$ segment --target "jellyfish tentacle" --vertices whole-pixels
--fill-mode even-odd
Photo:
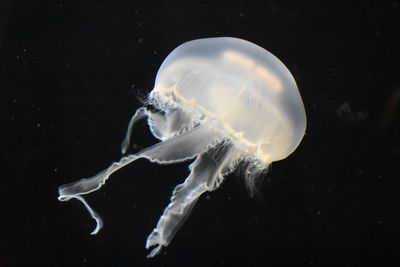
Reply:
[[[84,195],[98,190],[106,181],[112,173],[140,158],[145,158],[155,163],[166,164],[184,161],[194,157],[208,149],[208,147],[219,140],[218,135],[213,128],[206,124],[207,125],[201,125],[189,131],[177,136],[144,149],[135,154],[134,154],[121,158],[119,162],[114,162],[106,169],[94,176],[89,178],[85,178],[78,181],[60,186],[58,190],[59,194],[58,200],[63,201],[67,201],[73,198],[80,200],[88,210],[92,217],[96,220],[97,226],[97,231],[93,231],[95,235],[101,227],[101,219],[85,200],[81,195]],[[189,144],[191,140],[197,140],[198,142],[191,146],[184,144]]]
[[[122,154],[125,154],[129,146],[130,142],[131,133],[134,126],[139,120],[143,119],[148,116],[149,116],[149,112],[146,107],[142,107],[138,109],[137,109],[134,115],[131,117],[125,137],[121,146],[121,150]]]
[[[191,173],[186,179],[185,182],[176,186],[172,195],[170,204],[166,207],[155,228],[147,238],[146,249],[156,246],[146,257],[150,258],[161,252],[162,247],[168,245],[178,230],[188,217],[195,204],[199,198],[204,192],[213,190],[221,184],[216,181],[222,176],[221,172],[225,166],[229,165],[236,155],[234,146],[227,144],[223,144],[213,148],[199,155],[197,159],[190,165]]]
[[[153,113],[153,112],[149,114],[148,122],[149,128],[154,137],[162,141],[166,140],[168,136],[165,134],[166,130],[165,128],[167,124],[167,121],[165,115],[162,115],[158,113]]]
[[[189,113],[179,108],[175,108],[163,114],[150,112],[149,114],[148,123],[150,130],[155,137],[162,141],[170,138],[176,135],[182,134],[184,132],[193,128],[195,124],[199,124],[199,113],[195,118]]]
[[[121,146],[121,150],[122,154],[125,154],[130,144],[130,139],[132,134],[132,130],[135,125],[138,121],[143,119],[147,117],[148,121],[149,128],[154,137],[162,141],[168,139],[177,134],[181,134],[185,129],[190,130],[192,122],[190,117],[186,113],[179,109],[175,109],[170,111],[166,114],[161,114],[157,112],[153,112],[149,110],[145,107],[140,107],[142,108],[137,109],[135,113],[130,120],[126,134]]]
[[[100,229],[102,228],[103,224],[103,222],[100,216],[94,211],[83,197],[79,196],[74,196],[74,198],[75,198],[82,202],[88,211],[91,217],[96,221],[96,225],[95,229],[91,232],[91,235],[93,235],[97,234]]]

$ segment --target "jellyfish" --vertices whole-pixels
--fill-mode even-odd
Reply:
[[[169,164],[193,160],[189,167],[190,173],[183,183],[176,186],[172,194],[169,205],[165,208],[156,226],[147,238],[145,249],[152,249],[147,257],[152,257],[158,254],[162,248],[168,246],[176,233],[188,217],[199,197],[205,192],[217,189],[221,184],[226,176],[236,169],[241,168],[250,196],[256,192],[259,178],[272,162],[284,159],[296,149],[304,135],[306,126],[306,116],[304,106],[296,83],[290,72],[280,60],[262,47],[245,40],[229,37],[219,37],[194,40],[182,44],[172,51],[163,62],[157,73],[153,90],[148,95],[144,106],[139,108],[131,118],[121,150],[124,155],[129,147],[131,133],[138,120],[146,119],[151,132],[160,142],[133,154],[126,155],[103,171],[92,177],[83,179],[76,182],[60,186],[58,200],[63,201],[76,199],[82,202],[96,223],[96,227],[91,234],[97,234],[103,224],[101,218],[89,205],[82,196],[100,189],[112,173],[142,157],[157,164]]]

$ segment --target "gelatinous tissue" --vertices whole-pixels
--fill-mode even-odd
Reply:
[[[96,221],[96,227],[91,234],[96,234],[101,228],[103,223],[100,217],[89,205],[82,196],[99,189],[114,172],[140,158],[145,158],[152,162],[160,164],[169,164],[195,159],[189,166],[190,173],[183,183],[176,186],[172,194],[170,203],[165,209],[156,226],[147,238],[146,249],[153,248],[147,257],[153,257],[169,244],[177,231],[187,218],[199,197],[205,192],[214,190],[220,186],[224,178],[236,168],[243,168],[246,183],[251,195],[255,192],[258,178],[271,163],[285,158],[296,149],[304,135],[306,126],[306,116],[302,100],[295,81],[290,72],[281,61],[268,51],[257,45],[241,39],[226,37],[200,39],[187,42],[179,46],[169,54],[162,64],[157,74],[154,88],[148,96],[146,105],[137,110],[130,121],[122,149],[124,155],[129,146],[131,133],[137,121],[146,118],[151,132],[160,142],[136,153],[125,156],[95,176],[59,187],[59,201],[67,201],[73,198],[81,201]]]

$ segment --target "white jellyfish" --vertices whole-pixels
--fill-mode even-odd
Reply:
[[[245,40],[227,37],[200,39],[184,43],[171,52],[162,64],[157,74],[154,88],[148,96],[147,105],[152,106],[152,110],[145,107],[139,108],[131,119],[122,148],[123,154],[127,150],[132,129],[136,122],[143,118],[147,118],[150,131],[160,142],[137,153],[126,156],[95,176],[59,187],[59,201],[67,201],[73,198],[80,200],[85,206],[97,224],[92,234],[96,234],[102,226],[102,221],[98,214],[89,206],[82,196],[99,189],[112,173],[140,158],[145,158],[158,164],[167,164],[196,159],[189,167],[190,174],[183,183],[178,185],[173,191],[170,203],[165,209],[156,226],[147,239],[146,248],[156,247],[147,255],[152,257],[159,253],[162,247],[168,246],[171,240],[190,213],[201,194],[218,188],[225,177],[239,166],[245,168],[244,177],[250,193],[254,194],[257,178],[271,163],[285,158],[297,148],[304,134],[306,126],[306,114],[296,83],[290,72],[281,61],[272,54],[261,47]]]

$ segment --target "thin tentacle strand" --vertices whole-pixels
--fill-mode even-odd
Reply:
[[[198,157],[190,166],[191,174],[186,178],[185,182],[176,186],[173,192],[170,203],[165,209],[158,222],[156,227],[147,238],[146,247],[148,249],[155,246],[147,257],[150,258],[160,253],[162,247],[168,245],[178,230],[189,216],[200,195],[207,191],[211,191],[221,184],[216,182],[222,174],[224,167],[230,164],[235,157],[235,148],[230,144],[220,144],[199,155]]]
[[[110,175],[125,166],[141,158],[145,158],[152,162],[156,162],[162,164],[169,164],[188,160],[207,150],[211,146],[215,145],[221,138],[212,126],[205,124],[192,129],[182,134],[162,142],[160,142],[137,153],[124,157],[118,162],[114,162],[106,169],[94,176],[89,178],[85,178],[73,183],[66,184],[59,187],[59,195],[58,199],[61,201],[67,201],[73,198],[81,201],[89,212],[91,216],[96,222],[96,227],[92,234],[96,234],[101,228],[103,224],[100,217],[90,206],[82,196],[98,190],[103,186]],[[189,146],[182,144],[188,144],[192,139],[199,140],[195,145]]]

